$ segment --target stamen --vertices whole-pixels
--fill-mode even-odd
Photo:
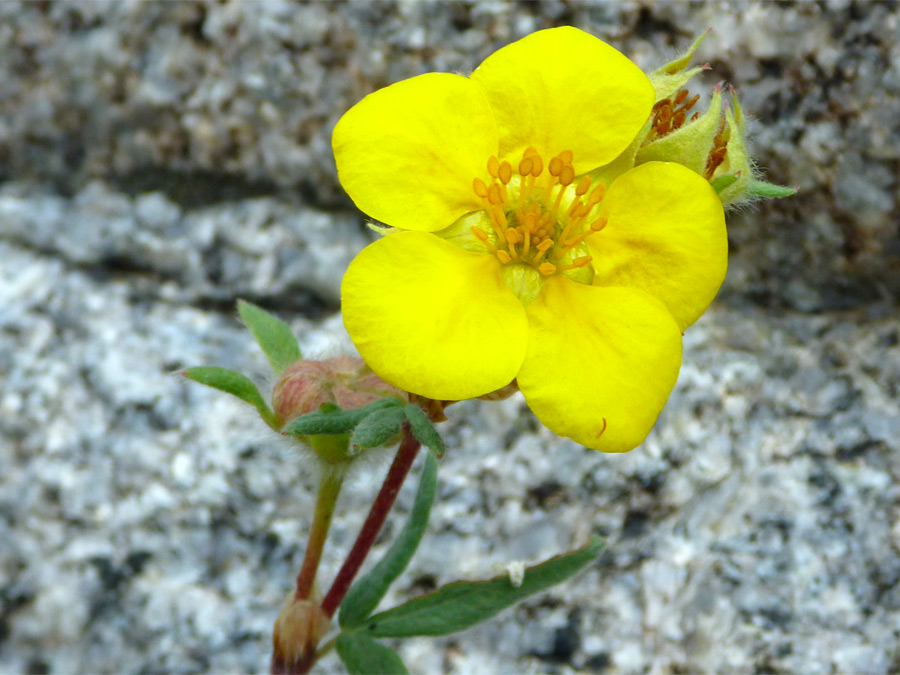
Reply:
[[[498,169],[498,175],[500,180],[504,185],[508,185],[510,183],[512,174],[512,169],[510,163],[507,161],[503,161],[500,165]]]
[[[493,253],[497,252],[495,247],[489,243],[488,235],[485,232],[476,226],[473,226],[470,228],[473,234],[477,238]]]
[[[539,265],[538,269],[539,273],[545,276],[548,276],[553,274],[557,271],[557,267],[553,264],[548,262],[544,262]]]
[[[549,173],[554,177],[559,177],[565,165],[562,160],[559,156],[552,158],[549,164]]]
[[[489,173],[493,178],[497,178],[499,174],[499,161],[496,156],[492,155],[488,160],[487,167]]]
[[[497,250],[496,255],[499,260],[502,264],[509,264],[512,260],[510,256],[506,251],[502,250]]]
[[[533,162],[531,158],[526,156],[520,162],[518,168],[519,174],[524,177],[530,175],[533,167]]]
[[[576,187],[576,195],[581,196],[587,193],[591,183],[591,179],[588,175],[584,175]]]
[[[474,191],[478,197],[482,198],[486,198],[488,195],[488,190],[486,185],[482,179],[476,177],[473,181],[473,187]]]
[[[606,217],[601,217],[591,223],[590,228],[593,232],[598,232],[605,228],[607,224],[608,220]]]
[[[562,170],[560,174],[559,181],[563,186],[567,186],[571,184],[574,180],[575,175],[574,170],[571,164],[567,164]]]
[[[503,198],[498,184],[494,183],[490,187],[487,194],[489,202],[494,205],[499,205],[503,203]]]

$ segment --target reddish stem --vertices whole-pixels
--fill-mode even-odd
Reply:
[[[344,598],[378,535],[395,501],[401,487],[417,455],[420,445],[410,432],[408,424],[404,424],[402,440],[397,454],[352,548],[320,606],[327,617],[332,617]]]

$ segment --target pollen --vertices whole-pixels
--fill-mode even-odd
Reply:
[[[595,184],[589,175],[577,176],[573,163],[574,155],[571,150],[564,150],[547,160],[533,147],[527,147],[518,162],[500,161],[497,156],[489,156],[486,167],[490,182],[477,177],[472,182],[474,193],[482,203],[497,238],[489,239],[488,232],[473,226],[472,232],[502,264],[527,264],[545,276],[587,267],[593,259],[574,250],[588,237],[602,231],[607,220],[594,214],[605,196],[606,188],[602,183]]]

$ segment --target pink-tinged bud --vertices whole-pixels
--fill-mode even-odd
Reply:
[[[278,420],[283,423],[302,415],[316,411],[325,403],[333,403],[344,409],[356,409],[381,398],[394,396],[408,403],[408,394],[386,383],[373,373],[363,360],[348,355],[319,361],[299,361],[288,367],[273,389],[273,407]]]
[[[330,620],[321,609],[319,603],[311,600],[297,600],[292,592],[288,597],[274,626],[273,637],[273,653],[271,665],[271,673],[294,673],[307,672],[315,656],[317,645],[329,630]]]

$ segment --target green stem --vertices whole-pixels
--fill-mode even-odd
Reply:
[[[320,485],[314,516],[302,567],[297,577],[295,599],[300,600],[305,600],[309,598],[313,588],[322,553],[342,484],[344,475],[342,471],[331,471],[326,469]]]

